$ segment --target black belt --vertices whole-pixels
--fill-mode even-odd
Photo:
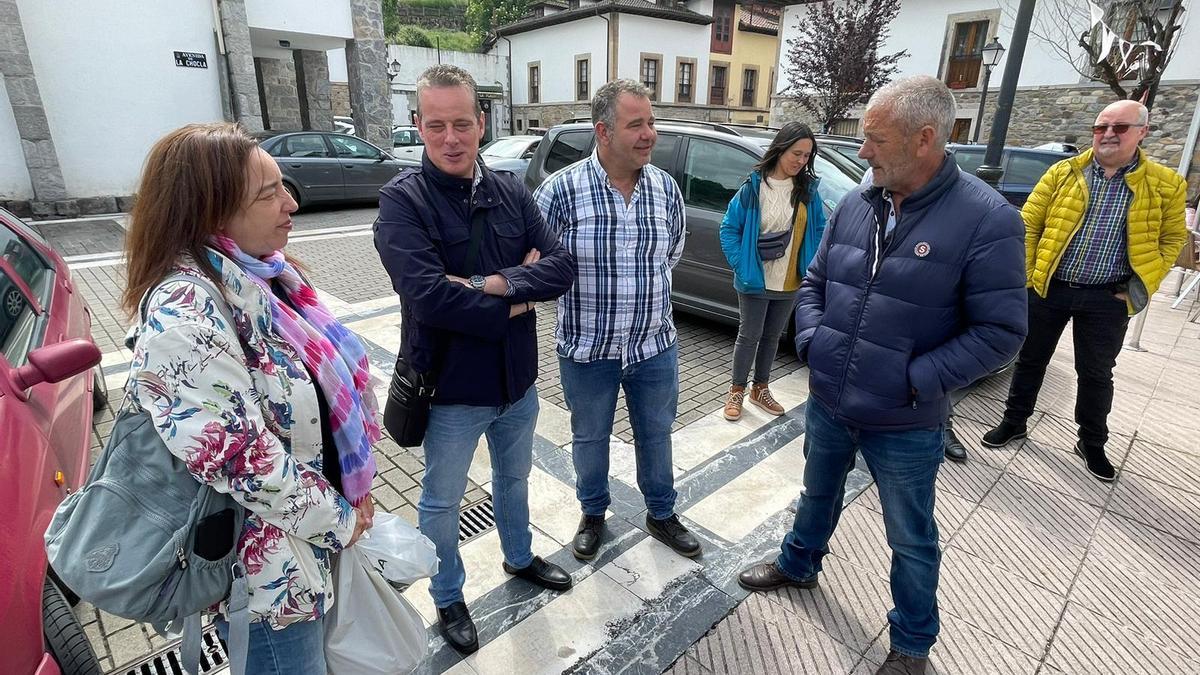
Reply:
[[[1123,290],[1127,287],[1128,279],[1124,280],[1093,284],[1085,284],[1056,278],[1052,278],[1051,283],[1075,289],[1096,289],[1116,291]]]

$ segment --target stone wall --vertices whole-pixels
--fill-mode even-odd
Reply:
[[[255,62],[261,78],[262,103],[264,123],[267,129],[278,131],[295,131],[303,129],[300,111],[300,106],[296,82],[296,71],[293,61],[289,59],[256,58]]]
[[[244,4],[244,0],[222,0],[219,4],[220,19],[226,50],[225,59],[228,65],[231,102],[236,121],[250,132],[263,130],[262,105],[259,95],[255,64]]]
[[[1006,141],[1009,146],[1031,147],[1048,142],[1070,142],[1082,148],[1091,146],[1090,127],[1098,113],[1117,98],[1106,86],[1087,85],[1063,86],[1019,88],[1016,93]],[[1188,81],[1165,84],[1159,89],[1151,115],[1151,129],[1142,146],[1154,160],[1173,168],[1178,167],[1184,148],[1200,88],[1200,83]],[[792,119],[813,123],[811,116],[790,100],[775,96],[772,102],[771,125],[776,127]],[[956,92],[958,104],[958,118],[976,118],[978,110],[980,92]],[[991,89],[986,103],[979,137],[981,143],[986,143],[995,113],[997,90]],[[1200,190],[1200,165],[1194,158],[1187,176],[1191,195]],[[850,112],[850,118],[860,118],[862,113],[861,109]]]
[[[357,135],[378,146],[388,150],[392,148],[392,118],[391,93],[387,70],[387,46],[384,39],[381,0],[350,0],[354,39],[347,41],[346,55],[351,104]]]
[[[462,31],[466,31],[466,2],[462,4],[448,7],[427,7],[401,4],[396,8],[400,24],[410,24],[428,28]]]
[[[344,82],[334,82],[330,84],[330,97],[332,109],[333,116],[351,116],[350,95],[349,84]]]
[[[30,58],[16,0],[0,0],[0,75],[4,81],[20,141],[35,200],[45,202],[66,199],[67,193],[56,150],[41,97],[36,75]]]
[[[328,131],[333,130],[328,59],[325,51],[297,50],[293,52],[294,64],[297,73],[296,84],[302,125],[306,129]]]

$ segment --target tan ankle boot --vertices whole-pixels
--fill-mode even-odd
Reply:
[[[731,385],[727,400],[723,411],[725,419],[732,421],[736,421],[741,418],[743,404],[743,400],[745,393],[745,386]]]
[[[784,414],[785,410],[773,397],[767,385],[768,384],[755,384],[751,386],[750,397],[750,401],[765,411],[773,415],[779,416]]]

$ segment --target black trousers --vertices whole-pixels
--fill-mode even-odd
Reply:
[[[1115,296],[1113,290],[1106,288],[1078,288],[1053,280],[1044,299],[1030,288],[1028,301],[1029,331],[1018,357],[1006,405],[1005,420],[1022,427],[1033,412],[1046,370],[1068,321],[1072,322],[1076,371],[1078,379],[1075,419],[1079,427],[1079,438],[1086,445],[1103,447],[1108,438],[1107,417],[1112,408],[1113,390],[1112,370],[1122,346],[1129,319],[1125,302]]]

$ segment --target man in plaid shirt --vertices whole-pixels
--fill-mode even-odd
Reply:
[[[1140,102],[1125,100],[1106,106],[1093,124],[1093,147],[1077,157],[1061,161],[1045,172],[1021,212],[1026,226],[1026,256],[1029,291],[1029,332],[1017,361],[1002,422],[982,437],[983,445],[996,448],[1026,436],[1026,421],[1032,414],[1045,372],[1068,321],[1072,321],[1078,389],[1075,413],[1080,435],[1074,449],[1097,480],[1112,482],[1117,473],[1104,452],[1109,433],[1107,422],[1114,395],[1112,373],[1131,314],[1144,309],[1187,238],[1184,222],[1185,181],[1176,172],[1147,158],[1138,145],[1148,132],[1148,111]]]
[[[608,481],[611,436],[618,393],[623,388],[634,434],[638,484],[646,501],[648,533],[688,558],[700,554],[700,544],[676,517],[670,431],[676,415],[679,384],[677,338],[670,303],[672,272],[684,247],[684,208],[680,190],[671,175],[649,163],[657,137],[648,89],[636,82],[621,79],[600,87],[591,105],[596,141],[594,154],[552,175],[533,195],[547,223],[577,260],[578,278],[570,291],[559,299],[556,338],[563,389],[571,417],[577,494],[583,514],[573,545],[574,556],[587,561],[597,556],[610,497]]]

